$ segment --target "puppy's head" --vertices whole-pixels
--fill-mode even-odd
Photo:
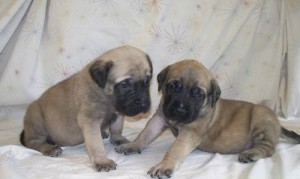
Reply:
[[[162,99],[163,101],[162,105],[162,109],[164,114],[168,119],[173,120],[180,123],[188,123],[192,122],[200,116],[205,115],[208,110],[214,107],[221,93],[220,89],[217,83],[210,74],[208,70],[204,66],[198,62],[194,60],[183,60],[167,67],[160,72],[157,77],[158,85],[158,90],[161,90],[163,95]]]
[[[140,113],[146,113],[150,108],[151,103],[150,98],[149,90],[150,82],[152,78],[152,64],[150,59],[148,55],[136,48],[128,46],[124,46],[117,48],[113,49],[107,52],[102,55],[92,63],[89,69],[90,74],[92,78],[104,92],[107,95],[112,96],[114,102],[116,110],[121,113],[128,116],[132,116],[136,115]]]

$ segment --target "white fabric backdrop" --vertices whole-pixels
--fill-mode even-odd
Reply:
[[[160,0],[130,0],[126,1],[108,0],[53,0],[48,2],[48,9],[46,0],[33,1],[33,2],[17,37],[12,53],[1,52],[1,61],[8,61],[2,73],[0,81],[1,106],[21,104],[27,104],[41,95],[47,88],[82,68],[85,64],[99,55],[106,50],[125,44],[133,45],[147,52],[153,60],[155,75],[168,64],[186,58],[196,58],[214,73],[221,86],[222,92],[222,97],[246,100],[258,103],[263,102],[285,117],[300,117],[299,103],[300,93],[299,77],[300,39],[298,20],[299,20],[299,1],[295,0],[276,1],[254,0],[235,0],[221,1],[199,0],[188,1]],[[157,100],[156,83],[153,79],[153,93],[154,108]]]
[[[0,51],[2,51],[4,47],[7,43],[13,34],[19,24],[25,13],[27,9],[30,4],[31,0],[9,0],[11,1],[5,0],[0,0]]]

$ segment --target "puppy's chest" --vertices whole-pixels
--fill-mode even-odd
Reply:
[[[180,131],[182,127],[181,125],[175,122],[171,121],[167,121],[168,126],[171,131],[176,138],[180,132]]]

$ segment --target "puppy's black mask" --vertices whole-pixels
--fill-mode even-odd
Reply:
[[[133,116],[138,114],[142,112],[146,112],[150,109],[151,103],[150,101],[149,86],[151,78],[152,77],[148,76],[143,79],[144,80],[135,81],[131,78],[123,80],[114,86],[114,94],[116,98],[116,110],[128,116]]]
[[[188,123],[192,122],[197,118],[206,96],[204,91],[200,88],[196,86],[187,87],[183,85],[181,81],[179,80],[174,80],[166,84],[165,90],[164,101],[162,108],[165,115],[168,119],[181,123]]]

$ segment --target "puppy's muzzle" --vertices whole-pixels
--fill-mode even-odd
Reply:
[[[136,98],[132,100],[129,104],[125,105],[128,107],[124,107],[124,114],[129,116],[133,116],[138,114],[139,113],[143,112],[143,113],[147,112],[150,108],[150,99],[147,97],[139,97],[141,98]]]
[[[180,117],[185,116],[188,112],[188,108],[181,102],[174,102],[173,107],[173,108],[175,115]]]
[[[148,108],[150,105],[150,100],[148,98],[144,97],[145,98],[138,98],[134,100],[135,104],[136,105],[142,109],[148,109]]]

